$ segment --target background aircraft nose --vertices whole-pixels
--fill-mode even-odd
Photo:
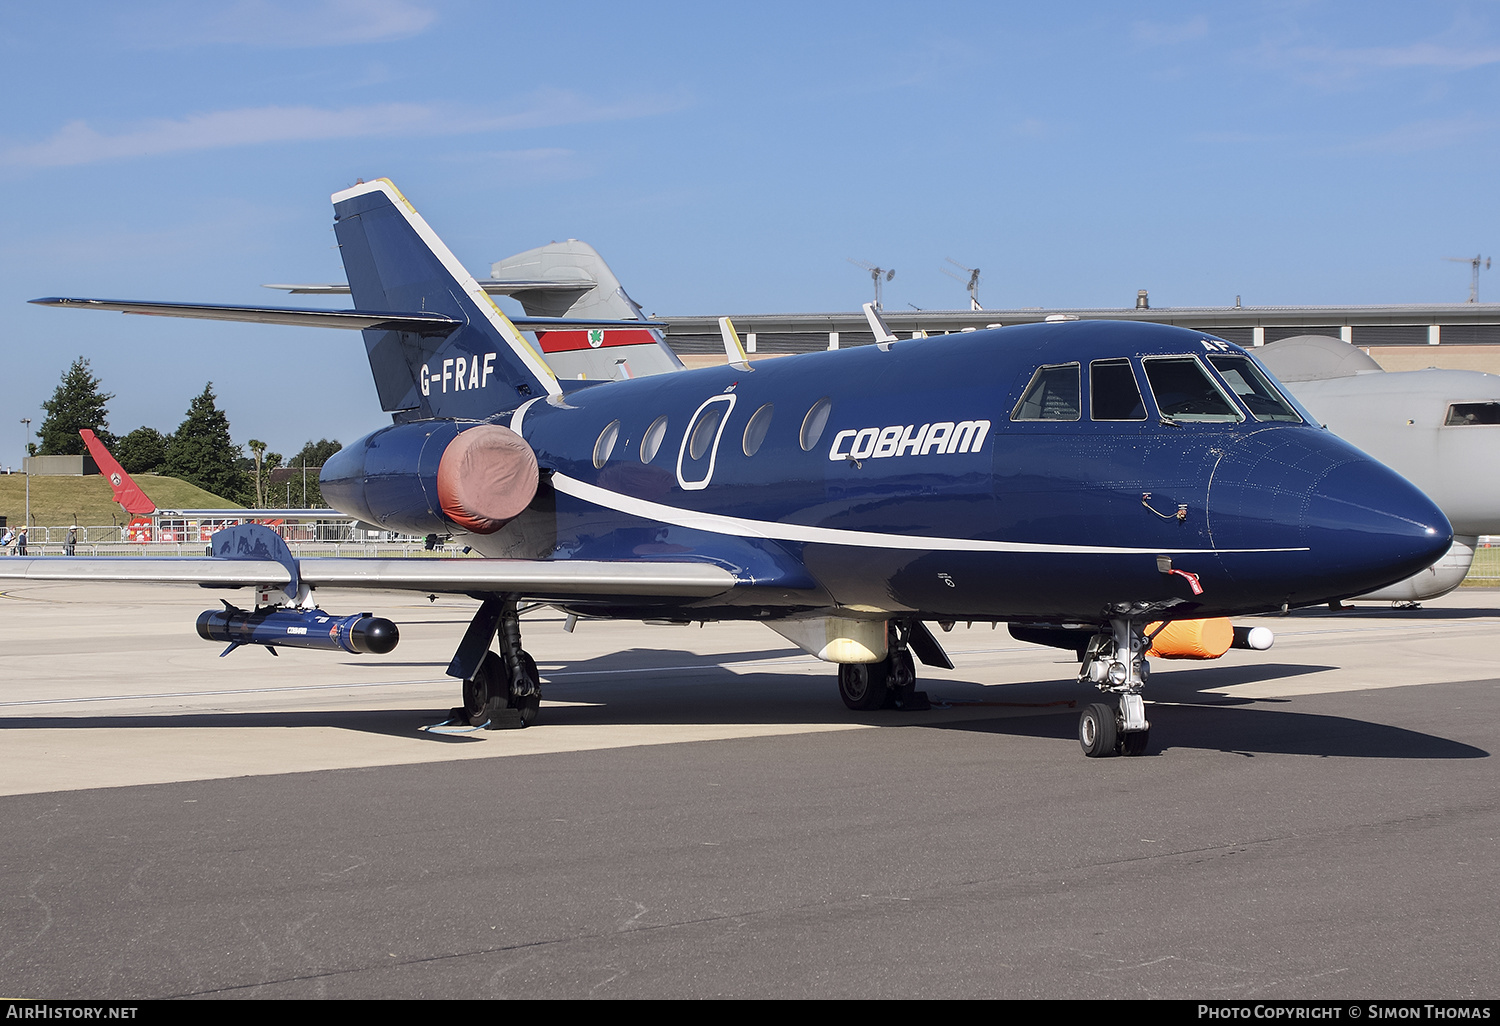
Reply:
[[[1452,528],[1442,511],[1423,493],[1391,469],[1368,457],[1341,463],[1322,476],[1312,488],[1304,513],[1305,537],[1320,573],[1327,575],[1327,583],[1349,594],[1360,594],[1408,577],[1432,564],[1446,552],[1452,540]]]

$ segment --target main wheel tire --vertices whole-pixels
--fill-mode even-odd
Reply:
[[[887,672],[887,705],[893,708],[905,708],[911,704],[916,688],[916,675],[914,661],[909,651],[893,652],[886,662]]]
[[[888,664],[883,662],[866,664],[840,664],[838,674],[838,680],[840,696],[846,706],[852,710],[863,711],[878,709],[884,705],[887,695]]]
[[[1081,713],[1079,723],[1079,740],[1085,755],[1091,758],[1109,757],[1116,754],[1118,734],[1115,709],[1107,703],[1097,702],[1086,706]]]
[[[481,726],[492,719],[499,709],[504,709],[509,692],[509,682],[504,663],[499,654],[492,651],[486,653],[474,678],[464,680],[462,689],[465,714],[471,726]]]
[[[1120,736],[1119,743],[1121,754],[1129,757],[1138,756],[1145,754],[1149,740],[1149,729],[1145,730],[1125,733]]]
[[[526,679],[526,685],[522,687],[519,681],[513,683],[509,690],[507,706],[516,713],[519,720],[518,727],[523,728],[535,723],[539,711],[540,697],[540,685],[538,669],[534,658],[523,650],[519,656]],[[529,692],[522,695],[516,692]]]

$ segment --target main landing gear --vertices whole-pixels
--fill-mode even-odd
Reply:
[[[838,682],[840,697],[850,710],[863,711],[887,708],[906,710],[925,710],[930,708],[926,693],[917,691],[915,664],[909,648],[913,627],[894,621],[889,626],[889,645],[886,659],[876,663],[841,664],[838,668]]]
[[[471,623],[447,672],[462,679],[463,707],[452,709],[450,719],[489,729],[518,729],[531,725],[537,718],[541,695],[537,666],[534,659],[522,649],[517,604],[514,598],[494,597],[484,601]],[[490,642],[498,636],[498,652],[489,649]]]
[[[1150,725],[1145,718],[1142,690],[1149,675],[1149,665],[1144,655],[1151,645],[1138,626],[1131,619],[1112,619],[1110,632],[1096,634],[1091,640],[1082,661],[1079,682],[1092,682],[1107,699],[1087,704],[1081,712],[1078,731],[1080,744],[1086,757],[1097,758],[1119,755],[1138,756],[1145,753],[1149,740]]]

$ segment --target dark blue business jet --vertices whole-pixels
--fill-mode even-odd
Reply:
[[[320,311],[51,299],[37,302],[153,314],[360,328],[381,399],[393,422],[345,448],[322,469],[322,493],[339,511],[393,531],[453,534],[487,559],[295,559],[269,528],[233,528],[215,537],[212,558],[6,561],[5,575],[33,579],[164,580],[260,589],[257,608],[204,613],[199,633],[226,642],[389,651],[397,628],[379,617],[333,617],[310,607],[316,586],[393,588],[468,594],[482,602],[447,672],[463,681],[463,715],[474,725],[523,726],[536,718],[540,692],[536,664],[522,647],[517,603],[541,600],[577,616],[672,621],[759,620],[838,668],[839,694],[850,708],[921,707],[913,661],[952,667],[926,622],[1007,621],[1016,637],[1076,650],[1082,683],[1099,694],[1080,715],[1080,740],[1088,756],[1143,753],[1149,728],[1142,699],[1152,635],[1164,623],[1289,609],[1366,593],[1415,573],[1445,553],[1453,533],[1442,512],[1405,479],[1323,429],[1240,347],[1194,331],[1142,323],[1048,323],[920,339],[616,381],[560,381],[522,332],[584,323],[507,317],[388,180],[335,193],[336,231],[356,309]]]

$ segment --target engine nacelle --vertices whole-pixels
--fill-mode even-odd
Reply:
[[[232,648],[249,644],[341,651],[357,654],[387,654],[395,648],[399,640],[399,630],[394,622],[366,613],[338,617],[316,609],[304,610],[284,608],[253,610],[238,609],[226,603],[224,610],[206,610],[197,619],[197,631],[203,639],[229,644]]]
[[[539,477],[536,455],[522,437],[498,424],[462,424],[445,419],[391,425],[346,447],[326,462],[319,478],[324,497],[339,510],[374,525],[413,534],[445,533],[455,529],[479,535],[494,533],[524,510],[536,493]]]

